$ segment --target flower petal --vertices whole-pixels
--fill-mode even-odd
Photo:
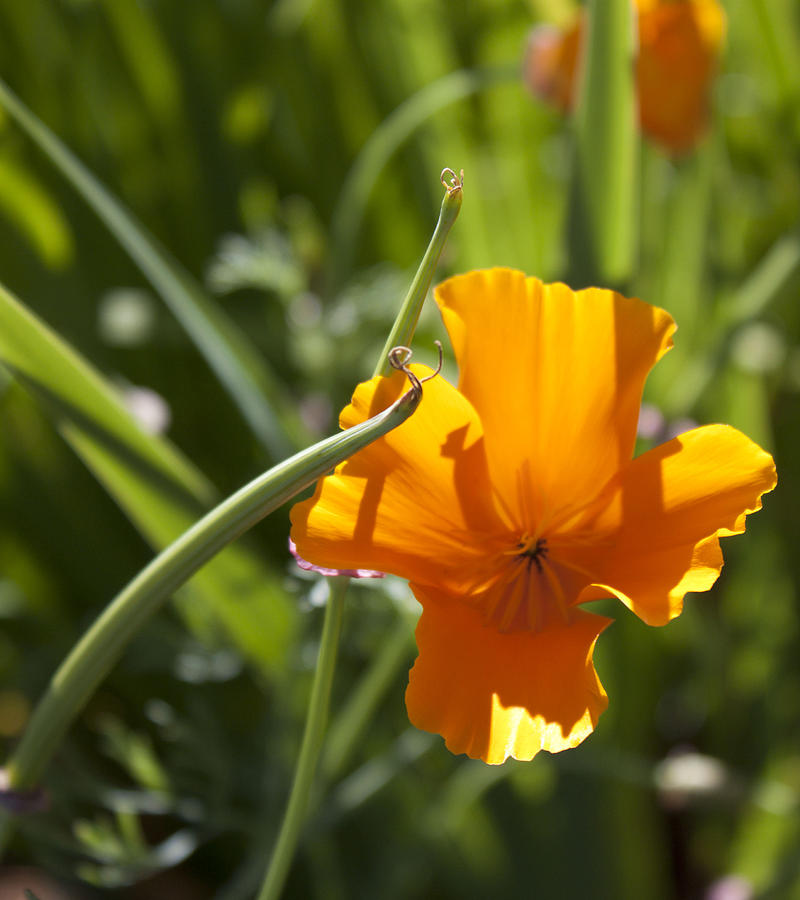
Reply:
[[[675,152],[687,151],[698,140],[707,125],[709,91],[719,49],[725,30],[724,12],[715,0],[691,0],[691,2],[662,2],[641,13],[639,19],[640,50],[637,64],[640,116],[642,130]]]
[[[339,466],[333,474],[319,481],[313,497],[292,507],[292,537],[301,556],[316,565],[337,569],[370,569],[392,573],[413,580],[440,584],[455,592],[468,592],[483,576],[483,571],[490,563],[491,548],[503,540],[506,529],[495,512],[486,470],[481,425],[471,405],[441,376],[424,383],[421,405],[407,421]],[[406,388],[405,376],[399,373],[389,378],[375,378],[359,386],[340,419],[343,428],[353,426],[390,405]],[[425,366],[411,367],[420,378],[432,372]]]
[[[611,291],[592,288],[575,293],[563,284],[548,285],[510,269],[491,269],[453,277],[434,290],[460,366],[459,389],[473,405],[483,425],[491,480],[517,524],[545,529],[547,521],[566,508],[585,506],[632,456],[643,385],[649,370],[670,346],[675,323],[666,312],[636,299],[629,299]]]
[[[411,671],[406,700],[410,721],[418,728],[443,735],[449,750],[494,764],[502,763],[508,756],[527,761],[542,749],[555,752],[575,746],[591,733],[608,700],[592,664],[592,653],[597,636],[612,620],[573,609],[573,622],[536,633],[521,631],[505,633],[484,625],[479,612],[460,601],[416,584],[411,586],[424,608],[415,633],[420,654]]]
[[[584,550],[579,564],[592,573],[595,584],[582,592],[579,603],[612,592],[649,625],[662,625],[680,613],[685,592],[709,590],[718,577],[723,561],[717,538],[744,532],[746,514],[761,508],[761,495],[774,487],[777,480],[773,458],[739,431],[727,425],[711,425],[691,430],[631,461],[605,496],[602,512],[583,525],[599,536],[598,546]]]
[[[552,25],[539,25],[532,30],[528,39],[523,69],[523,75],[526,84],[533,94],[553,104],[564,112],[568,112],[572,106],[575,87],[575,77],[583,32],[582,19],[578,17],[570,29],[564,32]]]

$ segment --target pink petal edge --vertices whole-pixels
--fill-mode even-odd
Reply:
[[[343,576],[353,578],[385,578],[385,573],[378,571],[366,569],[340,569],[318,566],[302,558],[297,552],[296,545],[290,536],[288,541],[289,549],[297,564],[302,569],[308,571],[312,571],[324,576],[329,577]]]

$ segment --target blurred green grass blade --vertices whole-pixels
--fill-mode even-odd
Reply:
[[[707,141],[696,153],[676,164],[676,181],[663,214],[665,221],[659,255],[659,274],[654,294],[647,299],[670,312],[688,334],[694,334],[700,323],[708,314],[709,298],[703,287],[707,264],[711,214],[712,182],[715,168],[719,161],[716,142]]]
[[[351,267],[359,233],[371,194],[386,166],[396,151],[420,127],[443,109],[456,102],[498,83],[518,78],[517,68],[496,67],[480,69],[455,71],[426,86],[410,97],[393,111],[370,136],[352,166],[343,185],[332,219],[331,234],[330,264],[327,280],[329,290],[334,291],[341,286]]]
[[[109,386],[95,370],[0,286],[0,362],[46,406],[62,434],[145,538],[155,548],[159,550],[191,526],[215,499],[215,491],[202,474],[164,439],[143,433]],[[187,617],[196,624],[199,617],[220,619],[241,651],[268,673],[274,673],[282,662],[294,620],[293,610],[268,570],[245,548],[238,545],[227,549],[195,578],[181,600],[187,604]]]
[[[71,261],[74,254],[74,244],[69,224],[48,193],[25,165],[8,155],[3,155],[0,159],[0,209],[18,228],[45,264],[54,268],[63,268]]]
[[[437,742],[437,736],[410,727],[392,742],[387,751],[373,757],[341,781],[326,800],[322,809],[311,825],[311,834],[330,828],[342,818],[350,814],[368,801],[402,772],[435,746]]]
[[[212,501],[215,491],[200,473],[163,439],[143,433],[114,392],[93,368],[0,284],[0,361],[22,382],[36,391],[39,396],[60,412],[63,421],[91,436],[93,430],[104,434],[107,442],[125,449],[129,457],[137,459],[139,467],[149,469],[164,482],[171,484],[183,494],[205,504]]]
[[[668,415],[681,415],[690,413],[704,394],[714,383],[728,362],[732,338],[742,325],[759,317],[775,303],[800,278],[800,234],[786,234],[779,238],[734,295],[721,308],[717,326],[712,332],[715,336],[714,343],[703,353],[695,353],[674,379],[669,390],[665,392],[661,405]]]
[[[330,727],[322,767],[324,777],[327,782],[334,782],[344,771],[354,748],[361,739],[377,708],[402,668],[409,666],[415,648],[413,624],[401,615],[397,620],[394,628],[378,648],[367,669]]]
[[[747,372],[735,364],[726,366],[718,375],[713,386],[714,390],[714,407],[720,410],[720,418],[725,422],[743,431],[753,441],[766,448],[776,447],[775,435],[769,412],[769,397],[770,389],[762,373]]]
[[[300,435],[300,428],[293,409],[282,400],[280,387],[258,352],[240,330],[177,262],[171,259],[167,253],[132,215],[71,152],[19,99],[0,78],[0,104],[73,186],[104,223],[134,260],[179,321],[237,405],[256,436],[273,457],[281,458],[291,452]]]
[[[67,730],[135,635],[168,598],[230,544],[263,519],[349,457],[406,421],[416,410],[422,397],[421,383],[413,380],[411,387],[388,408],[293,455],[252,480],[200,518],[134,576],[84,634],[63,661],[35,709],[6,766],[7,783],[17,789],[35,786],[57,751]],[[314,730],[307,731],[301,752],[313,769],[325,720],[347,585],[347,578],[336,579],[325,620],[328,633],[322,640],[318,670],[325,675],[316,678],[311,704],[316,713],[307,720]],[[310,787],[310,780],[300,783]]]
[[[732,326],[762,314],[783,291],[800,270],[800,233],[788,233],[779,238],[744,282],[735,295],[723,311],[727,323]]]
[[[658,402],[673,395],[675,382],[682,380],[684,373],[705,368],[709,364],[706,354],[710,347],[708,323],[713,312],[713,297],[708,262],[709,237],[712,233],[712,186],[715,169],[719,161],[719,144],[715,141],[706,141],[695,153],[675,164],[666,163],[658,150],[647,148],[650,164],[668,165],[668,187],[658,179],[649,185],[649,198],[643,186],[642,217],[650,231],[648,252],[653,261],[648,274],[635,280],[633,293],[668,311],[680,325],[680,338],[670,353],[668,365],[656,368],[648,379],[649,397]],[[687,411],[682,407],[671,411],[680,415]],[[666,188],[666,196],[657,197]]]
[[[636,124],[632,7],[630,0],[589,0],[579,90],[575,118],[575,152],[569,226],[571,285],[578,288],[592,282],[604,285],[620,285],[630,277],[634,258],[635,207],[637,195],[637,158],[638,136]]]
[[[797,29],[790,26],[790,2],[777,2],[773,0],[749,0],[749,4],[766,49],[769,62],[782,102],[793,102],[800,91],[800,63],[797,56]]]
[[[151,113],[167,127],[180,115],[181,94],[178,73],[161,33],[155,25],[153,13],[149,7],[136,3],[121,3],[116,0],[103,0],[103,6],[121,54]]]

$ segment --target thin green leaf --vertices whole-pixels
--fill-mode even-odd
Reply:
[[[183,326],[220,381],[226,388],[256,436],[275,458],[283,457],[293,449],[302,433],[293,409],[283,399],[276,379],[249,340],[193,279],[156,241],[134,217],[71,152],[22,102],[0,78],[0,104],[97,214],[132,258]]]
[[[401,615],[390,633],[376,650],[365,672],[331,726],[323,762],[323,775],[328,783],[334,782],[344,771],[352,751],[361,739],[379,704],[403,667],[408,667],[414,648],[413,623]]]
[[[205,477],[165,439],[143,433],[112,389],[93,368],[0,286],[0,362],[46,405],[60,431],[145,538],[157,550],[186,530],[215,499],[215,491]],[[264,567],[246,548],[230,548],[194,580],[184,602],[191,606],[196,621],[198,608],[219,618],[243,652],[270,674],[283,658],[294,616],[290,604]]]
[[[67,221],[48,193],[25,165],[15,160],[9,155],[4,155],[0,160],[0,209],[18,228],[46,265],[58,268],[65,266],[72,258],[74,251],[73,239]]]
[[[782,101],[790,104],[800,91],[800,67],[797,56],[798,42],[797,31],[789,25],[790,2],[775,2],[775,0],[749,0],[748,5],[765,47],[768,64],[772,70],[775,83]]]
[[[406,100],[391,113],[370,136],[347,175],[336,206],[331,227],[330,270],[328,274],[329,290],[338,289],[348,273],[370,196],[382,173],[392,156],[415,131],[446,107],[496,84],[518,77],[516,69],[498,67],[481,69],[455,71],[426,86]]]
[[[343,461],[406,421],[417,407],[423,394],[419,381],[390,407],[365,421],[305,449],[266,472],[223,501],[184,532],[128,583],[79,641],[53,677],[5,771],[11,788],[22,789],[35,785],[60,744],[62,737],[95,689],[115,663],[126,646],[163,602],[224,548],[273,511]],[[339,579],[340,600],[347,581]],[[335,639],[330,649],[335,660]],[[327,705],[327,697],[320,697],[319,701]]]
[[[668,310],[686,333],[695,334],[698,325],[709,312],[708,291],[703,289],[707,266],[711,211],[712,179],[719,157],[718,148],[715,142],[707,141],[696,153],[676,165],[674,186],[663,214],[665,220],[658,257],[659,271],[649,301]]]
[[[717,327],[712,331],[713,341],[703,354],[698,354],[681,368],[662,398],[661,405],[668,414],[684,414],[692,411],[701,398],[725,369],[733,337],[741,326],[756,319],[773,306],[796,281],[800,272],[800,236],[790,233],[780,237],[764,256],[759,264],[736,292],[721,309]]]

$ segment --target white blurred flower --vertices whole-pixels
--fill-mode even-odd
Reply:
[[[146,387],[130,385],[122,388],[122,395],[125,406],[137,421],[144,431],[151,434],[163,434],[168,428],[171,422],[171,410],[166,400],[156,392]]]
[[[692,751],[683,751],[666,757],[655,767],[653,775],[656,788],[665,804],[671,807],[685,806],[690,801],[718,795],[730,785],[730,779],[728,771],[722,762],[715,758]]]
[[[102,299],[98,311],[98,329],[101,337],[106,343],[117,346],[134,346],[144,343],[150,336],[155,326],[156,313],[152,298],[146,291],[134,288],[117,288],[106,293]]]
[[[764,322],[753,322],[739,329],[733,338],[731,346],[731,358],[738,367],[747,372],[762,373],[774,371],[782,365],[787,355],[787,349],[785,337],[776,327]]]

